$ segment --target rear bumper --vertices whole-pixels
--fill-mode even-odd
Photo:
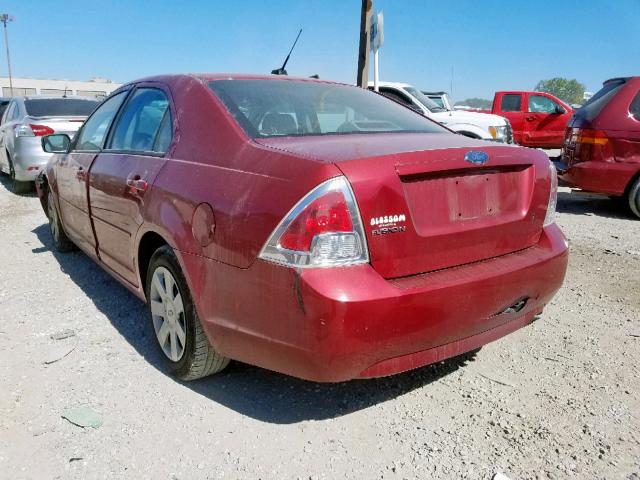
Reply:
[[[14,142],[14,150],[12,156],[12,160],[14,167],[16,180],[23,181],[34,181],[52,156],[52,154],[43,151],[41,143],[41,137],[17,137]]]
[[[569,166],[565,164],[564,169],[558,172],[559,178],[571,186],[580,189],[591,192],[619,196],[623,195],[629,183],[634,176],[640,169],[640,164],[636,163],[625,163],[613,161],[587,161],[575,163]]]
[[[369,264],[345,268],[293,270],[259,261],[247,270],[209,265],[204,273],[206,285],[215,285],[216,295],[205,293],[197,304],[203,325],[214,347],[229,357],[295,376],[316,381],[341,381],[355,378],[391,375],[461,354],[494,340],[531,322],[561,286],[566,270],[568,255],[567,242],[557,226],[546,227],[538,245],[522,251],[469,265],[393,280],[385,280]],[[518,313],[499,313],[523,297],[528,300]],[[202,257],[184,255],[186,269],[195,268]]]

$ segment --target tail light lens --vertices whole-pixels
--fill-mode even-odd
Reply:
[[[558,181],[556,168],[552,162],[549,162],[549,172],[551,185],[547,209],[543,225],[545,227],[554,223],[556,210],[557,200]]]
[[[600,130],[575,128],[572,132],[570,138],[570,143],[573,143],[575,150],[573,156],[576,161],[582,161],[605,160],[612,157],[610,142],[605,132]]]
[[[55,132],[53,129],[45,125],[29,124],[25,125],[20,125],[15,127],[16,137],[23,137],[44,136],[54,134]]]
[[[337,177],[321,184],[304,197],[284,218],[272,234],[260,253],[259,258],[283,265],[299,267],[324,267],[365,263],[369,261],[363,226],[354,196],[349,184],[344,177]]]

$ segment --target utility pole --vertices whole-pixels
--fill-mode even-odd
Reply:
[[[369,59],[370,43],[370,34],[371,18],[373,7],[373,0],[362,0],[360,33],[359,52],[358,61],[357,82],[358,86],[366,89],[368,85]]]
[[[0,22],[2,22],[4,26],[4,34],[6,50],[7,58],[8,70],[9,82],[10,86],[11,96],[13,96],[14,90],[13,91],[12,76],[10,58],[9,47],[8,42],[7,23],[13,21],[14,17],[8,14],[0,14]]]

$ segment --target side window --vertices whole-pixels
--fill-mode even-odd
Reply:
[[[387,89],[383,88],[384,89],[380,89],[380,93],[384,96],[411,108],[415,108],[412,102],[403,95],[391,89]]]
[[[559,105],[554,101],[547,97],[540,95],[529,95],[528,110],[531,113],[554,113]]]
[[[103,148],[105,140],[109,127],[119,108],[126,96],[127,92],[120,92],[107,100],[99,106],[85,123],[80,133],[75,146],[75,150],[94,151],[99,151]]]
[[[153,152],[164,153],[168,150],[172,140],[173,128],[172,123],[171,114],[168,109],[165,114],[159,131],[156,137],[155,143],[153,148]]]
[[[138,88],[124,108],[123,112],[117,121],[112,139],[109,146],[109,150],[144,152],[161,152],[155,148],[160,148],[163,142],[165,150],[168,145],[166,137],[170,132],[161,132],[161,126],[170,129],[170,114],[168,120],[169,126],[162,125],[169,108],[169,101],[163,91],[155,88]],[[156,142],[159,133],[165,136],[162,142]]]
[[[11,121],[18,120],[20,119],[21,115],[21,110],[20,105],[16,102],[14,102],[14,107],[12,111],[10,119]]]
[[[640,121],[640,91],[638,91],[631,103],[629,109],[629,111],[635,120]]]
[[[15,108],[15,102],[11,102],[8,108],[7,109],[2,121],[2,123],[5,123],[10,121],[13,114],[13,112]]]
[[[517,112],[521,111],[521,106],[522,102],[520,94],[504,94],[501,100],[500,110],[504,112]]]

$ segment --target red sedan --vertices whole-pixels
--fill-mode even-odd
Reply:
[[[195,379],[222,370],[231,358],[307,379],[329,381],[394,374],[470,351],[532,322],[561,286],[567,265],[567,243],[555,222],[556,174],[544,152],[461,137],[389,99],[357,87],[309,79],[239,75],[178,75],[143,79],[119,88],[97,108],[73,140],[61,134],[43,138],[45,150],[57,152],[38,181],[38,194],[47,213],[56,248],[63,251],[77,246],[149,305],[151,326],[169,369],[181,379]]]

